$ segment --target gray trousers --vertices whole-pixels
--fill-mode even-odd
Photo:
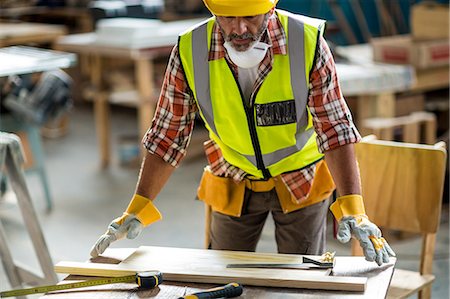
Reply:
[[[218,212],[212,212],[211,225],[211,238],[210,248],[221,250],[255,251],[268,215],[271,212],[275,225],[275,237],[279,253],[298,254],[306,254],[319,255],[325,253],[326,241],[326,223],[329,204],[329,199],[284,215],[274,188],[268,192],[254,192],[246,188],[242,213],[240,217],[234,217],[225,215]]]

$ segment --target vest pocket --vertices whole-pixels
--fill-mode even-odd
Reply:
[[[244,199],[245,187],[245,183],[244,181],[237,183],[230,178],[215,176],[206,168],[205,168],[197,193],[197,197],[202,201],[211,206],[212,210],[229,216],[240,217]]]

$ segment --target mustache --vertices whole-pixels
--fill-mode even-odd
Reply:
[[[236,39],[251,39],[256,42],[257,36],[251,33],[247,32],[245,33],[241,35],[235,33],[231,33],[231,34],[227,36],[227,41],[230,41]]]

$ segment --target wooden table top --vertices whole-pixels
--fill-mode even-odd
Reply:
[[[60,68],[67,68],[76,64],[77,58],[75,54],[25,46],[12,46],[8,47],[0,48],[0,77],[47,71],[50,70],[54,70]]]
[[[142,45],[138,47],[114,44],[114,43],[109,44],[97,42],[97,34],[93,32],[94,33],[85,33],[69,35],[59,38],[56,42],[55,47],[59,50],[74,52],[82,54],[95,54],[108,57],[118,57],[135,59],[150,58],[148,59],[165,55],[169,55],[175,43],[169,43],[165,45],[159,44],[152,45],[151,41],[146,45]]]
[[[51,43],[59,37],[67,33],[65,26],[51,24],[33,23],[0,23],[0,47],[12,45],[16,45],[34,43]]]
[[[84,54],[89,54],[93,53],[104,56],[121,57],[129,57],[135,59],[146,58],[150,58],[163,55],[168,55],[173,47],[177,42],[179,34],[188,28],[204,19],[193,19],[163,22],[160,20],[151,19],[115,18],[117,19],[102,20],[97,24],[97,28],[95,32],[69,35],[59,39],[57,42],[57,47],[63,50],[72,51]]]
[[[252,286],[244,286],[244,294],[239,298],[342,298],[385,298],[392,276],[396,260],[393,258],[390,263],[379,267],[374,263],[370,263],[364,260],[364,257],[336,257],[336,265],[333,271],[333,276],[340,276],[363,277],[367,278],[367,284],[365,292],[345,291],[331,291],[293,288],[260,287]],[[42,299],[86,298],[177,298],[183,295],[185,290],[187,294],[219,286],[215,284],[187,283],[183,282],[164,281],[164,283],[153,289],[149,290],[139,290],[135,284],[127,283],[123,283],[89,287],[81,289],[75,289],[57,292],[43,296]],[[122,248],[114,248],[107,251],[108,258],[100,257],[93,260],[93,262],[100,263],[116,263],[130,255],[130,249]],[[67,282],[89,279],[89,277],[70,275],[64,280]]]

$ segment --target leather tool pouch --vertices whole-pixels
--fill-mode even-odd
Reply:
[[[327,166],[323,160],[316,164],[315,177],[311,187],[311,191],[304,200],[297,201],[287,188],[285,184],[279,176],[270,180],[270,182],[254,182],[245,179],[237,184],[232,178],[216,176],[212,174],[208,167],[205,168],[197,193],[197,198],[211,206],[212,210],[229,216],[240,217],[244,200],[245,189],[247,188],[257,192],[266,192],[270,190],[269,185],[274,186],[284,213],[288,213],[322,201],[329,197],[335,189],[335,185]]]
[[[298,201],[289,191],[286,187],[285,184],[278,180],[275,186],[278,196],[280,200],[280,204],[284,213],[288,213],[314,204],[324,200],[328,198],[333,192],[335,188],[335,185],[330,172],[325,161],[321,160],[316,165],[315,176],[309,193],[305,199]]]
[[[204,171],[197,193],[198,198],[207,204],[211,206],[212,210],[229,216],[240,217],[244,199],[245,187],[245,180],[237,184],[233,179],[213,175],[207,166]]]

